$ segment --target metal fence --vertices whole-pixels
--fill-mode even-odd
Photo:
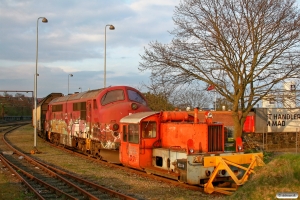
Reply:
[[[268,151],[275,151],[290,152],[294,152],[298,153],[300,150],[300,133],[298,129],[297,128],[296,132],[282,133],[244,133],[243,137],[245,144],[245,148],[248,149],[256,149]]]

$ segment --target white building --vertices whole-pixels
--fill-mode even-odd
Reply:
[[[285,108],[295,108],[296,106],[296,87],[295,82],[287,82],[285,83],[284,84],[284,89],[283,106]]]

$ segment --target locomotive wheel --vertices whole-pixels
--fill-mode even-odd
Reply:
[[[97,155],[97,159],[102,160],[103,160],[102,156],[101,155]]]
[[[50,142],[53,143],[54,143],[54,138],[52,133],[50,137]]]

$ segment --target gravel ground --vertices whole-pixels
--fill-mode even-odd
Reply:
[[[160,200],[169,199],[175,200],[204,199],[223,199],[222,196],[211,195],[205,194],[199,191],[193,191],[173,186],[162,182],[142,177],[133,173],[129,173],[118,169],[112,168],[107,165],[102,165],[83,159],[74,156],[74,157],[69,154],[53,148],[39,138],[37,138],[37,149],[42,153],[38,154],[34,154],[33,156],[79,175],[99,184],[128,195],[131,195],[138,199]],[[33,146],[33,131],[32,126],[28,125],[8,135],[8,139],[10,140],[19,148],[24,152],[29,154]],[[21,185],[9,172],[5,172],[5,168],[2,167],[0,162],[1,171],[0,176],[0,192],[5,185],[10,190],[15,189],[19,192],[14,199],[35,199],[27,194],[26,190],[20,190]],[[0,150],[3,146],[3,142],[1,139],[0,144]]]

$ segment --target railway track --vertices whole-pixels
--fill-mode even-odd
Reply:
[[[134,169],[111,163],[101,160],[88,154],[84,154],[65,147],[50,143],[49,143],[53,148],[57,148],[70,154],[77,157],[86,159],[103,165],[103,164],[108,166],[112,168],[115,168],[120,169],[129,173],[133,173],[143,177],[152,179],[158,181],[163,182],[169,185],[173,185],[173,186],[191,190],[204,192],[204,191],[203,187],[199,187],[199,186],[185,184],[181,182],[171,179],[167,179],[167,178],[147,173],[145,171],[141,171]],[[212,196],[219,196],[214,194],[213,194]]]
[[[151,174],[152,173],[146,173],[145,171],[141,171],[131,168],[125,167],[121,165],[116,164],[107,162],[102,160],[97,157],[93,157],[93,156],[89,154],[85,154],[79,151],[72,149],[68,148],[65,146],[55,144],[48,142],[46,142],[54,148],[56,148],[62,151],[64,151],[70,154],[70,155],[89,160],[89,161],[97,163],[108,166],[111,168],[114,168],[119,169],[123,171],[127,171],[130,174],[136,174],[142,177],[148,178],[157,181],[165,183],[169,185],[173,185],[177,188],[181,188],[195,191],[199,191],[204,193],[204,188],[199,185],[200,186],[190,185],[186,184],[173,179],[170,179],[163,177]],[[217,197],[221,195],[219,194],[212,194],[211,196]]]
[[[21,152],[12,146],[6,139],[5,134],[6,134],[17,128],[21,125],[11,127],[7,130],[2,139],[7,146],[6,150],[2,150],[3,155],[0,154],[0,158],[5,165],[40,199],[126,199],[130,200],[135,198],[131,197],[109,189],[78,177],[42,162],[35,159]]]

